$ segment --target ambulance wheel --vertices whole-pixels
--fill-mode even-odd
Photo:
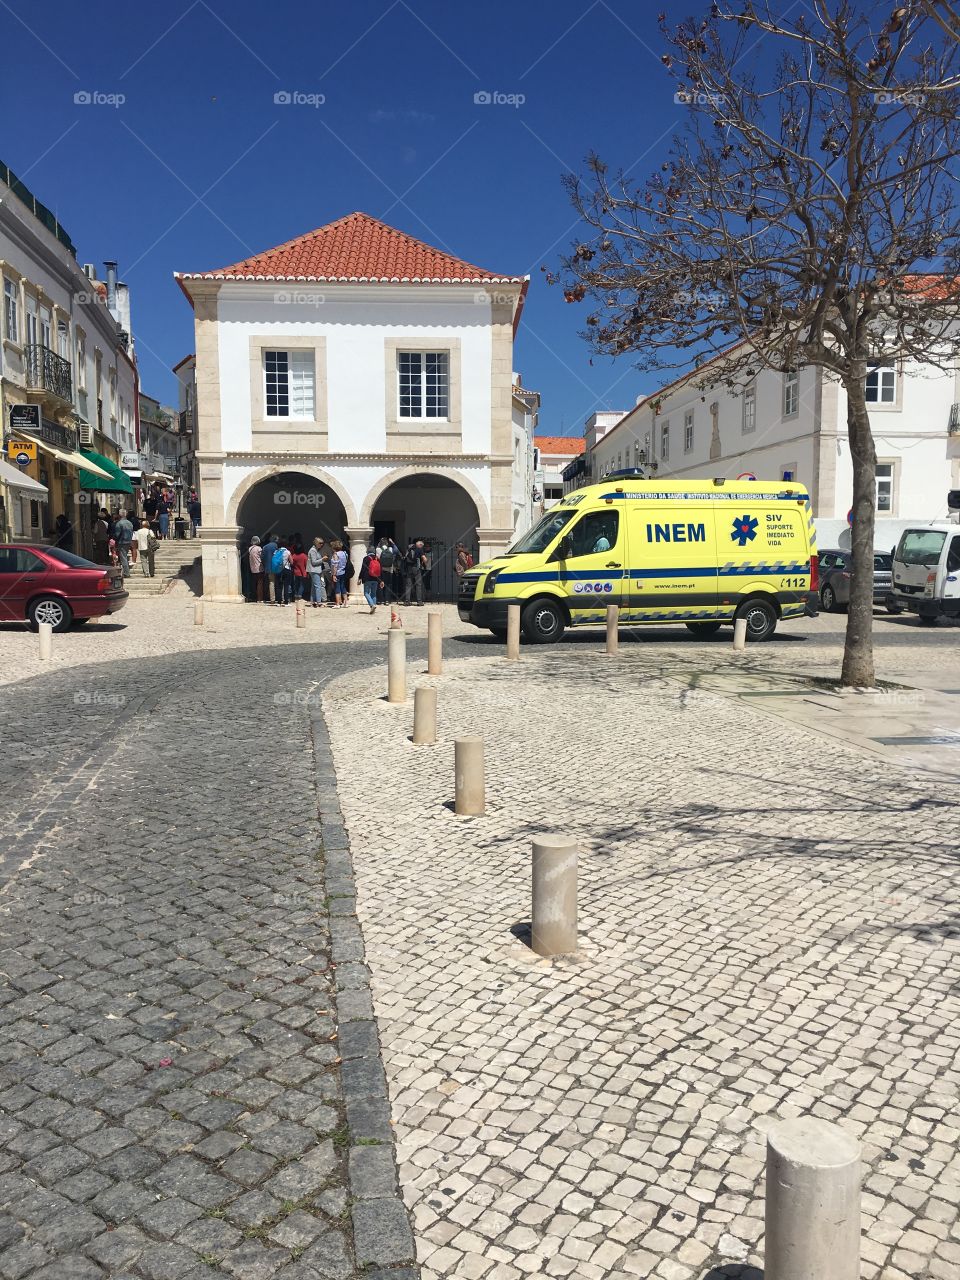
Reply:
[[[748,601],[737,610],[736,617],[746,619],[747,639],[753,641],[767,640],[774,634],[777,624],[777,614],[775,608],[769,603],[762,599],[756,598]]]
[[[687,622],[685,625],[689,631],[699,638],[708,638],[718,633],[721,628],[721,623],[713,621],[706,621],[702,622]]]
[[[507,637],[507,629],[499,627],[491,627],[489,629],[494,638],[501,643],[506,641]]]
[[[560,608],[548,598],[533,601],[524,608],[521,621],[523,634],[529,642],[545,644],[559,641],[565,628],[565,618]]]

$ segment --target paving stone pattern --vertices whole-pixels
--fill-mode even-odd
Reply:
[[[357,875],[358,901],[396,1126],[402,1192],[412,1213],[423,1279],[518,1280],[522,1277],[658,1277],[665,1280],[761,1275],[764,1135],[773,1120],[810,1113],[838,1123],[861,1139],[865,1158],[863,1280],[954,1280],[960,1274],[959,929],[954,790],[903,772],[763,712],[758,701],[739,701],[689,687],[678,645],[666,676],[653,648],[632,647],[614,661],[574,643],[554,650],[524,650],[520,664],[498,658],[448,664],[444,676],[429,678],[412,662],[407,707],[384,704],[381,673],[348,675],[326,689],[324,699]],[[552,963],[535,957],[522,940],[529,915],[530,841],[539,831],[569,831],[581,841],[581,953]],[[454,737],[481,733],[486,741],[488,811],[482,818],[459,818],[451,812]],[[440,744],[429,748],[410,745],[413,688],[419,681],[439,687]],[[688,645],[690,676],[710,661]]]
[[[309,646],[182,655],[59,671],[9,687],[0,702],[0,728],[7,788],[2,844],[0,1034],[0,1276],[5,1280],[190,1280],[226,1276],[239,1280],[333,1280],[358,1276],[408,1280],[416,1275],[409,1222],[397,1193],[393,1137],[355,902],[351,867],[324,726],[316,717],[316,672],[330,678],[360,662],[354,646]]]

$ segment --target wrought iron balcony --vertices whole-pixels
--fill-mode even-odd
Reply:
[[[29,389],[48,393],[67,403],[72,403],[72,376],[70,362],[47,347],[37,344],[28,344],[25,348],[25,362],[26,382]]]

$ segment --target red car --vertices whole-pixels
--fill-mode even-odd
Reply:
[[[73,622],[79,623],[119,610],[127,602],[128,594],[123,585],[122,570],[118,567],[98,565],[63,549],[44,545],[0,543],[0,620],[28,621],[35,631],[40,622],[48,622],[57,633],[67,630]]]

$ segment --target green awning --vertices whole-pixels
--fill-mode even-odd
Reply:
[[[121,493],[133,494],[133,486],[127,474],[112,460],[91,449],[83,448],[81,453],[93,463],[109,473],[110,479],[82,468],[79,472],[79,481],[81,489],[98,492]]]

